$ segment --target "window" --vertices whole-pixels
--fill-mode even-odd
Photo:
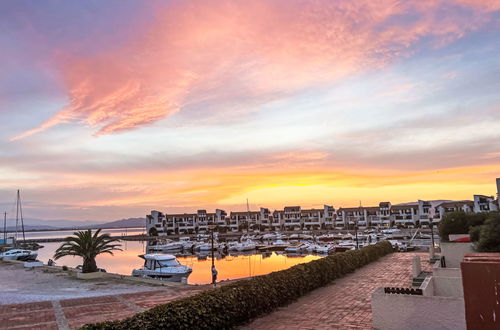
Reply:
[[[173,259],[169,260],[164,260],[158,261],[160,267],[171,267],[180,265],[178,261],[176,259]]]

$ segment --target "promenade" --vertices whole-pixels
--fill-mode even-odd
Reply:
[[[293,303],[254,321],[242,328],[246,330],[255,329],[370,329],[372,323],[370,301],[373,290],[380,286],[409,286],[411,282],[411,259],[418,254],[424,261],[428,254],[418,253],[393,253],[352,273],[328,286],[315,290]],[[20,304],[0,305],[0,329],[75,329],[87,323],[122,319],[160,304],[191,295],[210,288],[210,286],[194,286],[190,287],[159,287],[154,291],[110,295],[106,296],[46,301]]]
[[[429,253],[393,253],[346,276],[325,287],[320,288],[302,297],[295,302],[263,317],[257,319],[241,329],[247,330],[294,329],[372,329],[371,294],[377,287],[384,286],[411,287],[411,260],[416,254],[421,257],[423,270],[430,270],[430,266],[425,261]]]

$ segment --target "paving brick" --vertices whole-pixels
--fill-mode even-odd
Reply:
[[[111,295],[107,296],[100,296],[94,297],[82,298],[63,300],[60,301],[62,307],[68,307],[79,306],[92,305],[110,303],[117,303],[118,299],[115,297]]]
[[[13,329],[18,330],[57,330],[59,329],[57,323],[53,322],[51,322],[49,323],[38,324],[34,325],[32,324],[28,326],[25,326],[13,328]],[[0,328],[0,329],[4,329],[1,325]],[[5,329],[10,329],[8,328],[7,328]]]
[[[0,305],[0,315],[12,313],[28,313],[41,310],[48,310],[52,309],[52,305],[51,302],[36,302],[32,303],[15,304],[7,305]]]
[[[56,320],[53,310],[40,310],[30,313],[18,313],[18,312],[0,315],[0,329],[7,329],[12,327],[51,322],[55,322]]]

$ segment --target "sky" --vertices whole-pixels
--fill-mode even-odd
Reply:
[[[276,209],[295,204],[305,207],[375,205],[384,200],[399,203],[427,199],[471,199],[473,194],[496,195],[495,178],[500,176],[500,6],[499,0],[200,0],[142,1],[138,0],[12,1],[0,1],[0,186],[0,205],[11,217],[17,188],[22,192],[24,215],[38,219],[107,220],[143,216],[153,209],[171,213],[220,208],[230,211],[246,209],[247,197],[252,210],[262,206]]]

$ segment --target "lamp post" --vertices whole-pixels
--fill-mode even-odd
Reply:
[[[358,232],[357,229],[358,231],[357,220],[354,225],[355,233],[356,246],[356,250],[359,250],[358,236]]]
[[[216,272],[215,266],[214,247],[214,230],[216,227],[216,225],[209,225],[208,227],[211,231],[211,250],[212,266],[211,271],[212,269],[212,283],[215,287],[216,282],[217,270]]]
[[[434,224],[432,218],[431,218],[429,222],[429,226],[431,230],[431,240],[430,257],[431,259],[434,258],[434,239],[433,230]]]

